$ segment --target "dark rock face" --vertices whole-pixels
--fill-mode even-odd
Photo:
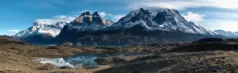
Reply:
[[[150,14],[152,14],[148,11],[141,8],[139,12],[139,13],[136,14],[135,17],[133,17],[131,21],[133,22],[138,21],[142,19],[143,20],[149,20]]]
[[[101,18],[97,12],[95,12],[94,14],[93,12],[92,18],[93,16],[92,20],[93,20],[92,24],[96,24],[103,25],[103,22]]]
[[[92,14],[88,11],[87,11],[83,13],[82,12],[81,16],[91,15]]]
[[[172,13],[169,13],[165,11],[158,13],[153,19],[153,21],[158,22],[156,23],[161,24],[166,21],[170,21],[175,22],[174,18],[176,16]],[[177,23],[173,23],[175,24]],[[170,11],[169,10],[169,12],[170,12]]]

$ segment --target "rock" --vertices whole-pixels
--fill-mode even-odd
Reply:
[[[37,68],[37,70],[52,70],[56,69],[56,66],[51,64],[47,64],[49,63],[45,64],[44,66]]]
[[[49,46],[51,47],[47,47],[46,49],[50,49],[59,50],[60,48],[56,46]]]
[[[62,69],[74,69],[72,67],[66,66],[63,66],[58,68]]]
[[[64,42],[66,43],[61,44],[61,46],[66,46],[64,47],[73,46],[73,43],[69,42]]]
[[[109,56],[105,57],[99,58],[95,60],[98,64],[103,65],[109,65],[118,64],[125,63],[138,59],[136,58],[141,58],[145,56]]]

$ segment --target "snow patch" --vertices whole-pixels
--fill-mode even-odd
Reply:
[[[38,62],[42,64],[50,64],[54,65],[58,67],[67,66],[74,68],[75,68],[73,65],[68,62],[67,62],[62,58],[46,59],[48,58],[41,58],[37,59]]]

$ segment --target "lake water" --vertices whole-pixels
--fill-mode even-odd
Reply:
[[[73,68],[78,67],[96,67],[98,65],[94,60],[101,57],[108,56],[122,56],[120,55],[127,56],[143,55],[147,55],[152,54],[154,53],[146,52],[142,52],[144,53],[132,53],[116,54],[77,54],[73,56],[62,58],[44,59],[46,58],[44,58],[38,59],[39,62],[43,64],[49,63],[55,65],[59,67],[64,66],[68,66]]]

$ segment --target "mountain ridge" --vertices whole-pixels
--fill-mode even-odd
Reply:
[[[235,32],[227,31],[219,29],[220,30],[214,30],[214,32],[220,35],[224,36],[228,38],[238,38],[238,32]]]
[[[92,14],[88,11],[83,12],[81,15],[71,22],[66,24],[61,30],[59,34],[55,37],[54,37],[50,40],[44,41],[46,40],[41,40],[40,42],[43,41],[43,43],[47,42],[60,44],[61,43],[67,42],[71,42],[75,44],[76,46],[77,44],[84,45],[118,45],[118,41],[119,43],[124,45],[133,43],[134,44],[147,44],[160,43],[167,42],[171,43],[176,42],[188,42],[196,40],[207,37],[214,37],[216,34],[213,32],[193,23],[194,22],[189,22],[183,17],[180,14],[177,10],[169,9],[160,9],[156,11],[140,8],[140,9],[132,11],[127,15],[119,20],[118,22],[114,23],[112,21],[108,20],[103,20],[100,15],[96,12]],[[179,37],[181,38],[179,39],[175,39]]]

